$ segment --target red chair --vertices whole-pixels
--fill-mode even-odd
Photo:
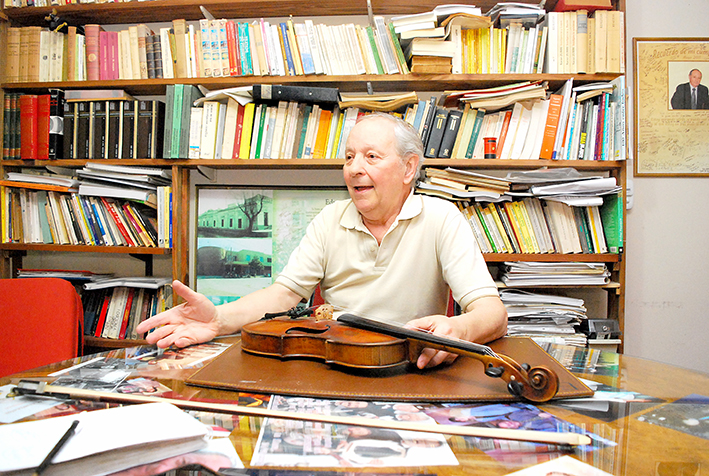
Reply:
[[[76,357],[81,354],[83,343],[83,310],[81,300],[73,285],[64,279],[54,278],[24,278],[20,279],[0,279],[0,377],[56,362]]]

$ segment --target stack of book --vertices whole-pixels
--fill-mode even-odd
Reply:
[[[586,335],[578,330],[582,321],[587,319],[586,310],[583,299],[554,295],[539,294],[521,290],[509,289],[501,289],[500,296],[508,312],[508,335],[530,337],[538,342],[551,342],[571,345],[586,346]]]
[[[500,277],[504,284],[511,287],[536,286],[553,286],[557,285],[574,286],[593,286],[609,284],[610,273],[605,263],[557,262],[505,262]]]
[[[136,332],[136,326],[145,319],[172,306],[172,291],[169,278],[109,278],[85,284],[82,299],[84,311],[84,334],[89,336],[117,339],[139,339],[144,337]]]
[[[470,199],[491,201],[497,199],[511,188],[509,181],[492,176],[477,173],[465,170],[454,169],[449,167],[444,170],[433,168],[423,168],[423,179],[416,184],[416,193],[437,196],[451,200],[466,200]]]
[[[144,184],[157,189],[133,188],[115,181],[128,182],[123,178],[117,178],[118,173],[103,171],[101,167],[116,167],[95,163],[81,171],[95,179],[100,176],[102,181],[84,182],[71,177],[66,185],[57,185],[57,180],[67,181],[62,176],[41,174],[8,173],[8,180],[3,181],[3,203],[2,242],[112,246],[171,247],[171,186]],[[134,168],[130,168],[138,179],[132,183],[143,185],[140,180],[146,179]]]
[[[482,17],[480,8],[470,5],[454,4],[456,5],[441,5],[428,12],[392,17],[391,24],[395,33],[397,34],[412,73],[431,74],[441,74],[460,73],[461,51],[462,44],[460,40],[462,24],[454,19],[464,20],[467,28],[480,28],[487,27],[490,23],[488,18]],[[454,71],[454,62],[457,66]]]
[[[3,146],[3,159],[19,159],[44,160],[61,158],[63,147],[63,135],[61,130],[57,130],[49,125],[60,123],[64,112],[64,92],[56,89],[50,89],[48,94],[34,95],[36,94],[6,93],[4,99]]]
[[[497,203],[484,197],[457,202],[472,227],[478,243],[483,253],[617,253],[622,247],[622,240],[618,231],[622,226],[622,211],[618,211],[619,195],[612,195],[613,199],[601,206],[570,206],[558,201],[542,200],[536,197],[527,197],[512,201],[497,200]]]
[[[98,24],[66,27],[66,32],[54,31],[37,26],[8,28],[8,78],[9,82],[84,80],[98,81],[164,78],[183,78],[249,76],[265,76],[391,74],[409,74],[398,37],[384,17],[375,16],[372,25],[363,26],[352,23],[337,25],[315,24],[311,19],[297,24],[292,19],[271,23],[262,19],[253,22],[218,19],[188,22],[184,19],[174,19],[171,24],[154,31],[145,24],[132,25],[120,31],[107,30]]]
[[[260,101],[243,104],[235,99],[202,101],[200,105],[191,108],[189,135],[189,158],[212,159],[226,158],[265,159],[313,158],[317,159],[343,157],[345,139],[360,114],[360,109],[351,105],[351,100],[346,103],[348,107],[342,111],[338,105],[340,98],[337,88],[308,88],[291,85],[254,85],[253,98]]]

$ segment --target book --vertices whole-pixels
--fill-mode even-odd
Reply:
[[[543,135],[541,150],[538,158],[550,160],[553,156],[555,140],[557,135],[563,101],[564,97],[559,94],[552,94],[549,98],[549,103],[544,128],[542,133]]]
[[[621,253],[623,250],[623,218],[625,210],[625,202],[622,194],[615,194],[603,196],[603,204],[599,209],[601,216],[601,220],[603,227],[603,233],[605,237],[609,253]]]
[[[64,91],[57,89],[49,89],[50,102],[49,107],[49,137],[47,159],[58,159],[63,158],[63,152],[64,130],[63,124],[64,108]]]
[[[131,405],[27,422],[4,425],[0,427],[1,438],[6,444],[7,457],[0,463],[0,471],[29,471],[36,468],[74,421],[79,420],[80,428],[65,445],[53,461],[47,474],[60,475],[85,474],[107,474],[201,449],[207,445],[207,427],[196,419],[170,403],[161,402],[139,405]],[[31,446],[35,450],[30,452],[21,450]]]
[[[38,159],[38,95],[25,94],[19,97],[20,109],[20,132],[21,136],[20,155],[21,159]]]
[[[100,80],[100,63],[101,65],[99,38],[100,34],[103,29],[99,24],[88,24],[84,26],[86,46],[86,59],[87,79],[90,80],[96,81]]]
[[[289,101],[332,104],[337,104],[340,100],[339,88],[288,85],[254,84],[252,92],[254,101],[262,101],[272,103],[277,103],[280,101]]]
[[[461,124],[463,113],[464,111],[456,110],[449,111],[444,133],[441,142],[438,155],[441,158],[449,158],[452,156],[452,152]]]

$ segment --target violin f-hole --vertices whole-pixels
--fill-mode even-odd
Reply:
[[[285,334],[301,333],[305,334],[318,335],[326,333],[330,330],[330,326],[328,325],[323,328],[294,327],[289,328],[285,332]]]

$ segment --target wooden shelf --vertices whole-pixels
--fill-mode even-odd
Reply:
[[[616,282],[612,282],[602,285],[576,285],[572,286],[566,285],[546,285],[538,286],[540,285],[528,286],[508,286],[501,281],[495,281],[497,288],[500,289],[521,289],[525,290],[532,289],[566,289],[589,288],[597,289],[599,288],[612,291],[620,289],[621,287],[620,283]]]
[[[366,0],[350,1],[339,0],[324,2],[309,2],[298,0],[202,0],[195,2],[180,0],[156,0],[141,2],[135,0],[131,2],[78,4],[44,7],[7,8],[2,12],[18,25],[36,25],[44,23],[44,17],[54,10],[66,21],[72,24],[85,24],[89,23],[110,24],[137,23],[146,22],[169,22],[177,18],[196,20],[204,18],[200,5],[206,9],[216,18],[245,18],[303,16],[315,17],[324,16],[367,15],[367,4]],[[372,11],[374,15],[400,15],[429,11],[441,3],[436,0],[420,0],[413,2],[402,0],[371,0]],[[495,0],[484,0],[475,3],[484,13],[496,4]],[[549,0],[544,7],[549,11],[554,8],[557,0]],[[536,1],[520,0],[525,3],[538,4]]]
[[[606,263],[619,262],[620,258],[618,254],[607,253],[599,254],[561,254],[555,253],[545,254],[503,253],[483,253],[484,260],[489,263],[500,263],[508,261],[539,262],[587,262]]]
[[[100,161],[101,164],[136,166],[163,167],[180,167],[195,168],[199,166],[229,169],[247,168],[266,169],[300,168],[309,169],[340,169],[344,164],[344,159],[110,159]],[[544,167],[549,168],[563,168],[570,167],[579,170],[620,170],[624,165],[621,161],[547,160],[511,160],[489,159],[426,159],[423,166],[448,167],[474,169],[535,169]],[[50,165],[68,167],[82,167],[88,162],[92,162],[87,159],[62,159],[60,160],[4,160],[0,161],[4,167],[33,167]]]
[[[6,83],[1,86],[8,91],[19,90],[30,93],[43,93],[49,88],[70,89],[122,89],[133,95],[164,95],[168,84],[184,84],[201,85],[211,90],[242,86],[249,86],[255,83],[265,84],[316,85],[320,87],[335,87],[348,92],[367,92],[368,83],[374,92],[409,91],[436,91],[477,89],[495,87],[517,82],[541,80],[548,82],[550,91],[558,89],[572,76],[577,84],[610,81],[621,75],[612,73],[572,75],[564,74],[488,74],[434,75],[430,74],[358,75],[336,76],[331,75],[287,76],[237,76],[225,78],[186,78],[95,81],[78,81]]]
[[[77,252],[116,253],[142,255],[164,255],[171,254],[172,250],[168,248],[137,247],[115,246],[100,246],[78,245],[37,244],[15,243],[0,243],[0,250],[40,251]]]

